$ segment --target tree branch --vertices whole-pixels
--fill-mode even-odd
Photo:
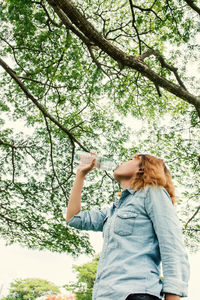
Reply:
[[[193,0],[184,0],[190,7],[200,15],[200,8],[195,4]]]
[[[153,13],[160,21],[164,21],[157,15],[157,13],[152,9],[155,4],[157,0],[155,0],[153,4],[152,4],[150,8],[144,8],[133,4],[132,0],[129,0],[129,1],[131,8],[131,9],[135,8],[143,12],[145,11],[149,11]]]
[[[167,63],[164,58],[159,52],[152,49],[149,50],[142,55],[140,55],[140,58],[143,60],[148,57],[152,55],[153,55],[158,58],[158,59],[160,62],[162,67],[164,67],[169,70],[173,72],[180,86],[186,90],[187,90],[185,86],[179,76],[177,70],[179,69],[177,68],[172,66]]]
[[[21,146],[23,145],[19,146],[21,145],[17,146],[13,145],[15,144],[11,144],[7,142],[4,142],[1,138],[0,141],[0,145],[4,145],[10,147],[14,149],[20,149],[29,148],[29,146]]]
[[[55,1],[49,0],[50,1],[46,0],[49,2],[51,2],[51,5],[58,16],[62,21],[64,25],[65,25],[67,29],[69,29],[76,35],[87,45],[91,44],[90,43],[90,40],[86,37],[79,31],[75,28],[69,20],[67,16],[54,2]]]
[[[132,25],[134,28],[135,29],[139,44],[139,50],[140,56],[142,51],[141,46],[141,41],[139,33],[136,25],[135,24],[136,21],[135,16],[134,9],[132,8],[134,8],[132,0],[129,0],[130,8],[131,6],[132,20]]]
[[[183,231],[190,231],[199,232],[200,230],[200,229],[196,228],[192,228],[190,227],[188,228],[184,228]]]
[[[41,241],[42,241],[42,238],[38,235],[32,232],[32,228],[34,230],[38,229],[31,226],[30,228],[30,224],[28,227],[26,226],[22,223],[15,220],[11,219],[3,214],[0,213],[0,217],[9,224],[11,223],[12,225],[13,223],[28,231],[29,233],[30,231],[31,236],[35,237],[36,238]],[[42,231],[45,231],[45,229],[42,229]]]
[[[15,181],[15,151],[13,147],[12,148],[12,164],[13,168],[12,177],[12,182],[14,185]]]
[[[146,64],[137,57],[135,57],[126,53],[115,46],[96,30],[92,24],[85,18],[75,6],[71,0],[47,0],[50,5],[56,10],[62,11],[62,15],[64,13],[86,38],[88,44],[88,40],[96,45],[106,53],[112,58],[123,66],[127,66],[128,67],[136,70],[151,81],[158,86],[163,88],[166,90],[196,107],[200,107],[200,98],[192,94],[187,91],[181,86],[174,83],[164,78],[155,72]],[[65,23],[63,19],[64,25]]]
[[[15,220],[11,219],[4,214],[6,213],[2,214],[0,212],[0,217],[1,217],[5,220],[10,223],[13,223],[18,225],[29,231],[32,231],[29,229],[37,229],[33,227],[32,228],[25,226],[24,223],[19,222]],[[6,210],[6,208],[2,206],[4,205],[0,204],[1,207],[5,210]]]
[[[198,213],[200,209],[200,205],[199,208],[198,206],[195,212],[192,216],[187,222],[185,225],[184,229],[186,229],[188,225],[192,220],[193,218],[194,220],[194,218]]]
[[[55,26],[59,28],[63,25],[62,21],[60,24],[58,24],[51,18],[49,13],[42,1],[38,2],[39,1],[33,1],[31,2],[39,5],[42,6],[42,7],[45,12],[49,22],[53,24]]]
[[[92,50],[92,47],[88,45],[87,48],[88,46],[88,50],[93,61],[97,66],[98,68],[102,70],[102,72],[108,76],[109,78],[110,76],[102,67],[101,63],[96,59],[94,54]]]
[[[25,86],[21,81],[17,75],[15,71],[13,71],[0,57],[0,64],[5,70],[15,81],[20,87],[26,95],[38,108],[43,114],[45,116],[51,120],[54,123],[63,131],[67,134],[71,141],[77,143],[84,151],[89,152],[89,150],[84,146],[70,133],[68,129],[67,129],[61,124],[51,115],[48,112],[37,100],[28,90]]]
[[[51,88],[56,89],[56,90],[62,88],[69,88],[69,85],[57,86],[51,84],[47,82],[43,82],[35,79],[29,78],[31,77],[18,76],[19,78],[24,80],[31,81],[35,83],[39,84],[43,86],[47,86]],[[77,89],[78,91],[78,87],[74,87],[76,86],[72,87],[73,89]]]
[[[61,184],[56,171],[55,169],[53,155],[53,143],[50,129],[48,123],[47,119],[44,114],[44,117],[47,129],[49,135],[50,143],[50,153],[51,161],[53,172],[55,176],[58,183],[58,184],[62,190],[66,200],[67,200],[66,192],[65,191],[62,185],[63,184]]]

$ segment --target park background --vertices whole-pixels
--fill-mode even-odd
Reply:
[[[5,291],[12,277],[30,276],[27,270],[37,270],[41,276],[46,269],[54,282],[58,282],[57,266],[64,280],[72,279],[71,264],[89,260],[88,255],[91,249],[86,235],[66,228],[62,212],[67,203],[75,172],[73,159],[75,151],[82,150],[87,151],[92,150],[117,161],[128,159],[137,152],[150,153],[163,158],[171,171],[175,183],[178,196],[176,209],[180,219],[188,252],[198,253],[190,255],[191,263],[190,300],[198,300],[196,278],[198,279],[200,230],[199,218],[200,178],[200,78],[200,30],[198,1],[182,0],[131,0],[127,1],[95,0],[80,1],[58,0],[8,0],[0,2],[0,63],[1,67],[0,94],[0,234],[5,239],[1,241],[1,281]],[[111,204],[119,188],[108,173],[96,170],[88,176],[83,195],[83,209],[97,208]],[[101,238],[95,234],[92,238],[92,243],[98,253],[102,246],[95,242]],[[76,260],[71,260],[71,254],[78,254],[86,253]],[[6,240],[11,246],[3,246]]]
[[[89,262],[93,259],[94,255],[79,255],[78,257],[74,258],[70,255],[66,253],[61,254],[43,250],[43,251],[27,249],[17,244],[16,245],[6,246],[6,241],[2,239],[0,241],[0,264],[1,268],[0,277],[0,298],[8,295],[9,293],[10,283],[17,279],[36,278],[47,280],[55,284],[59,287],[77,281],[76,273],[73,269],[73,265],[81,265]],[[196,252],[187,250],[191,269],[190,282],[189,281],[188,297],[183,298],[187,300],[199,300],[199,286],[200,264],[200,255],[199,251]],[[103,243],[102,233],[94,232],[89,231],[89,235],[91,244],[96,254],[100,254],[102,249]],[[17,133],[22,131],[24,132],[30,133],[21,121],[15,122],[10,122],[8,119],[5,126],[11,128]],[[128,119],[124,119],[124,123],[131,125],[132,129],[138,127],[140,130],[144,122],[140,122],[130,117]],[[62,295],[67,295],[72,294],[61,288]],[[66,214],[66,207],[63,210],[63,219]],[[93,184],[92,180],[89,184]],[[66,223],[63,221],[64,227]]]
[[[8,293],[10,283],[17,278],[23,279],[28,278],[38,278],[45,279],[56,284],[58,286],[62,286],[71,282],[76,281],[76,275],[72,268],[73,265],[80,265],[91,261],[92,257],[83,255],[75,259],[66,254],[51,253],[47,251],[29,250],[16,245],[6,247],[4,242],[1,239],[0,246],[1,259],[0,264],[1,265],[0,286],[2,289],[0,296],[6,296]],[[182,299],[187,300],[199,300],[199,291],[200,257],[200,253],[189,253],[189,260],[191,268],[191,275],[189,285],[189,292],[188,297]],[[101,233],[90,233],[90,240],[97,254],[101,252],[102,244],[103,242]],[[67,293],[63,288],[63,296]]]

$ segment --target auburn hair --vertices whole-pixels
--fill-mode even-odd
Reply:
[[[139,166],[139,170],[133,178],[133,179],[131,183],[131,188],[137,190],[149,185],[154,186],[161,186],[165,188],[169,194],[171,198],[173,204],[175,204],[175,191],[170,172],[167,168],[163,160],[161,159],[148,154],[138,154],[133,157],[139,160],[140,160]]]

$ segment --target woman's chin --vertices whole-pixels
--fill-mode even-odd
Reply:
[[[120,180],[120,174],[117,172],[117,168],[113,173],[114,179],[119,182]]]

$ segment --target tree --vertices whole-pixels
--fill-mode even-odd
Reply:
[[[0,86],[1,100],[0,131],[0,191],[1,195],[0,214],[0,235],[10,244],[18,242],[28,247],[75,254],[92,252],[86,233],[78,232],[65,226],[62,211],[66,206],[74,177],[74,152],[80,149],[87,151],[91,149],[118,160],[124,160],[137,152],[150,152],[164,158],[171,170],[180,191],[178,208],[187,244],[196,249],[200,241],[198,220],[200,185],[199,155],[200,137],[200,114],[199,83],[195,75],[199,62],[199,9],[195,2],[181,0],[117,1],[79,1],[74,4],[69,0],[60,1],[56,0],[6,0],[1,5],[0,17],[1,21],[0,38],[0,63],[3,69]],[[116,192],[119,188],[109,173],[95,171],[88,176],[88,182],[92,183],[85,187],[83,195],[83,209],[107,205],[114,200]],[[24,129],[16,131],[16,124],[20,121]],[[7,123],[14,122],[14,129]],[[188,70],[189,63],[194,70]],[[141,124],[138,130],[135,124]]]
[[[92,292],[94,284],[96,277],[97,267],[99,259],[99,255],[96,255],[92,260],[91,262],[84,264],[80,266],[73,266],[74,271],[77,273],[77,282],[75,283],[71,283],[67,285],[63,285],[65,286],[63,287],[70,291],[71,291],[76,295],[77,299],[78,300],[92,300]]]
[[[52,283],[46,280],[39,279],[35,278],[29,278],[25,279],[17,279],[13,282],[11,283],[11,287],[9,291],[9,295],[3,299],[8,300],[26,300],[24,299],[30,300],[34,300],[44,295],[51,294],[55,295],[59,293],[60,292],[58,287]]]

